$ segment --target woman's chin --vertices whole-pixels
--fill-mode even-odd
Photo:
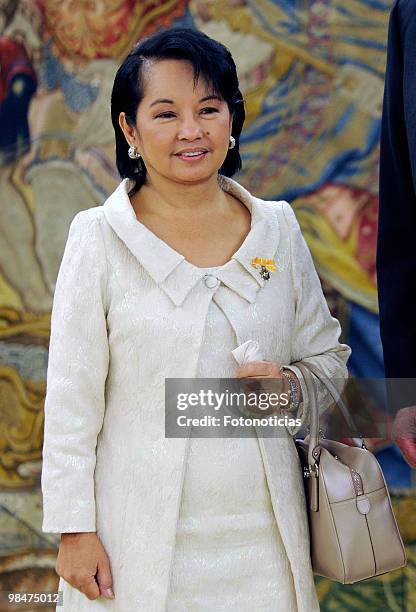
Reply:
[[[173,180],[177,182],[189,183],[189,184],[197,182],[206,181],[211,179],[213,175],[217,176],[219,168],[209,168],[201,169],[193,168],[186,171],[179,172],[175,172],[171,174]]]

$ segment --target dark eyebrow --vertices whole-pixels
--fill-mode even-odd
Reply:
[[[163,103],[174,104],[174,101],[173,101],[169,99],[156,99],[156,100],[152,102],[149,106],[149,108],[159,103]],[[212,94],[202,98],[201,98],[199,102],[203,102],[209,100],[213,100],[213,99],[217,100],[222,101],[222,98],[214,94]]]

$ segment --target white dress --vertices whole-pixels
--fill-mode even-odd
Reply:
[[[184,481],[168,601],[167,612],[254,612],[297,612],[296,597],[291,569],[275,518],[257,436],[254,429],[254,436],[245,438],[199,438],[191,437],[189,455]],[[209,307],[199,359],[197,376],[201,378],[219,378],[234,377],[237,364],[231,352],[238,344],[234,331],[224,313],[216,303],[214,295]],[[215,271],[213,267],[205,270]]]

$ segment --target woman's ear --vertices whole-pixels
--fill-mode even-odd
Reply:
[[[229,124],[230,136],[232,135],[233,121],[234,118],[232,114],[230,112],[230,120]]]
[[[135,127],[130,125],[127,120],[125,113],[121,112],[119,116],[119,125],[124,134],[126,140],[129,145],[135,144],[136,136],[136,132]]]

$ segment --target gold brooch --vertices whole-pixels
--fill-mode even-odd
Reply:
[[[265,280],[269,280],[270,276],[269,271],[276,271],[276,265],[275,260],[264,258],[256,257],[252,259],[252,265],[256,268],[260,268],[260,273],[261,277]]]

